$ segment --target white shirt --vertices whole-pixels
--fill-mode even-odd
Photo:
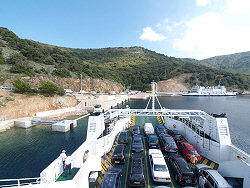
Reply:
[[[67,157],[65,153],[61,153],[60,156],[63,162],[64,160],[65,162],[66,157]]]
[[[65,160],[65,165],[67,165],[71,164],[72,158],[71,156],[67,156],[67,158]]]
[[[200,182],[200,185],[203,186],[204,186],[206,182],[206,178],[204,176],[204,179],[201,175],[199,178]]]

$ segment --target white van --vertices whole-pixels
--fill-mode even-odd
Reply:
[[[152,124],[153,123],[145,123],[144,128],[145,135],[146,134],[154,134],[154,128]]]

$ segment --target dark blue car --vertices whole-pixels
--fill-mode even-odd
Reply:
[[[166,134],[167,132],[164,126],[160,126],[156,127],[156,132],[158,135],[162,134]]]
[[[120,188],[121,186],[122,169],[120,167],[114,166],[110,166],[106,171],[100,186],[100,188]]]

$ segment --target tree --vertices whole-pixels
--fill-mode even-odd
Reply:
[[[22,79],[19,78],[15,79],[12,83],[15,88],[15,92],[20,93],[27,93],[32,92],[31,85],[30,87],[29,83],[26,82],[21,80]]]

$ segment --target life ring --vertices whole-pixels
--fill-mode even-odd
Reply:
[[[173,124],[173,128],[176,128],[176,124]]]

